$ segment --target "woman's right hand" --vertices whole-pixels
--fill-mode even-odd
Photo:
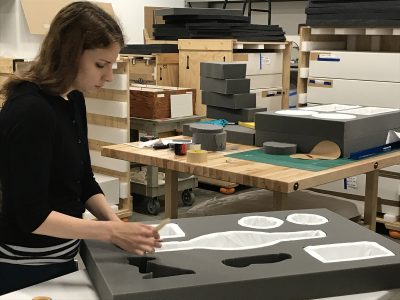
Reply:
[[[111,240],[110,242],[116,245],[126,251],[140,255],[142,255],[148,252],[154,252],[156,248],[161,248],[160,237],[158,231],[153,227],[148,225],[136,222],[130,222],[112,221],[111,224],[112,231],[111,232]]]

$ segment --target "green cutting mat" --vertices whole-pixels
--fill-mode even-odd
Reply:
[[[282,166],[299,169],[313,171],[319,171],[343,165],[354,162],[354,160],[344,158],[340,158],[335,160],[308,160],[296,159],[292,158],[287,155],[272,155],[264,153],[262,149],[257,149],[231,154],[225,155],[226,157],[230,157],[239,159],[252,161],[269,164]]]

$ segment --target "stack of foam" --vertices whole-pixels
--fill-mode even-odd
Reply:
[[[307,21],[307,25],[313,26],[332,27],[383,27],[400,26],[400,0],[384,0],[380,1],[370,0],[310,0],[307,9],[306,7]]]
[[[190,130],[192,133],[192,142],[195,144],[200,144],[202,150],[213,151],[220,151],[225,150],[226,146],[227,133],[223,131],[223,127],[221,126],[210,124],[194,123],[190,125]]]
[[[200,65],[200,87],[202,91],[202,103],[207,105],[207,117],[214,119],[224,119],[232,123],[236,123],[240,121],[246,122],[250,122],[254,121],[254,116],[256,112],[265,111],[267,108],[256,108],[256,94],[250,93],[250,79],[246,78],[246,64],[236,63],[228,63],[218,62],[208,63],[202,62]],[[239,126],[230,126],[226,128],[228,135],[228,142],[247,144],[254,144],[254,130],[249,128],[243,128]]]
[[[140,44],[128,44],[123,48],[121,49],[120,54],[137,54],[150,55],[156,53],[178,53],[178,45],[174,44],[144,44],[146,45]]]
[[[213,63],[201,62],[200,67],[200,87],[202,91],[202,103],[207,105],[207,117],[214,119],[225,119],[232,123],[236,123],[240,121],[246,122],[250,122],[254,121],[255,112],[267,110],[264,108],[256,108],[256,95],[250,93],[250,79],[246,78],[246,64],[238,63],[212,62]]]
[[[260,25],[250,24],[248,16],[243,16],[241,10],[232,10],[208,8],[171,8],[156,10],[155,15],[163,17],[165,24],[153,24],[154,29],[153,33],[154,39],[169,40],[200,38],[230,38],[242,41],[286,41],[285,36],[281,27],[277,25]]]

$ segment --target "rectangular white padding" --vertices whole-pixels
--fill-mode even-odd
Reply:
[[[113,177],[107,175],[96,173],[94,173],[95,178],[98,183],[103,191],[108,203],[112,205],[113,204],[118,204],[119,202],[120,195],[119,194],[119,178]]]
[[[82,216],[84,220],[85,219],[92,220],[97,218],[91,213],[87,210],[86,209]],[[110,206],[113,211],[113,212],[117,213],[119,209],[118,210],[118,205],[110,205]]]
[[[88,135],[89,139],[91,139],[112,143],[117,144],[129,142],[129,137],[128,133],[129,133],[127,129],[123,129],[98,125],[88,124]]]
[[[363,241],[358,242],[342,243],[324,245],[310,246],[305,247],[304,250],[313,257],[320,261],[324,263],[333,263],[351,261],[370,259],[390,256],[394,256],[394,253],[382,246],[375,242]]]
[[[119,90],[128,90],[129,88],[128,74],[113,74],[113,79],[111,82],[107,82],[104,84],[104,88],[108,89]]]
[[[128,103],[124,102],[112,101],[104,100],[93,98],[86,98],[86,109],[88,113],[89,113],[114,117],[123,118],[127,118],[128,116]]]
[[[129,172],[130,170],[130,163],[126,161],[106,157],[102,156],[101,155],[100,151],[90,150],[89,149],[90,153],[91,161],[92,165],[112,170],[120,172]]]

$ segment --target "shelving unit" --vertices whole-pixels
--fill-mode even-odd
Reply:
[[[120,182],[119,209],[117,215],[121,218],[126,218],[132,215],[132,199],[130,191],[130,164],[125,161],[107,158],[100,155],[101,146],[130,142],[129,85],[129,64],[128,60],[123,60],[117,62],[113,71],[113,81],[106,84],[100,91],[85,94],[86,102],[88,126],[89,149],[91,157],[92,167],[94,172],[118,178]]]
[[[298,79],[297,84],[298,102],[301,106],[307,103],[307,83],[309,71],[310,51],[315,50],[337,50],[362,51],[400,52],[400,28],[320,28],[302,27],[300,30],[300,45],[298,68]]]
[[[322,50],[331,51],[335,50],[372,52],[379,52],[400,53],[400,28],[317,28],[308,26],[300,28],[300,47],[298,67],[297,92],[298,92],[298,105],[301,106],[307,105],[307,84],[309,75],[310,57],[310,51],[317,50]],[[318,187],[315,191],[321,192],[346,198],[362,206],[361,195],[362,187],[365,183],[363,177],[357,177],[357,182],[359,191],[352,189],[342,190],[343,183],[330,186]],[[381,189],[385,190],[385,187],[400,183],[400,166],[394,166],[379,172]],[[378,212],[381,211],[383,206],[388,210],[394,211],[398,210],[400,215],[399,203],[400,199],[393,196],[393,199],[388,199],[389,191],[380,191],[378,203]],[[377,218],[377,221],[382,223],[389,229],[400,230],[400,222],[389,222],[381,218]],[[381,100],[377,99],[376,106],[379,106]],[[398,103],[393,103],[393,107],[398,107]],[[361,105],[364,103],[348,103]]]

